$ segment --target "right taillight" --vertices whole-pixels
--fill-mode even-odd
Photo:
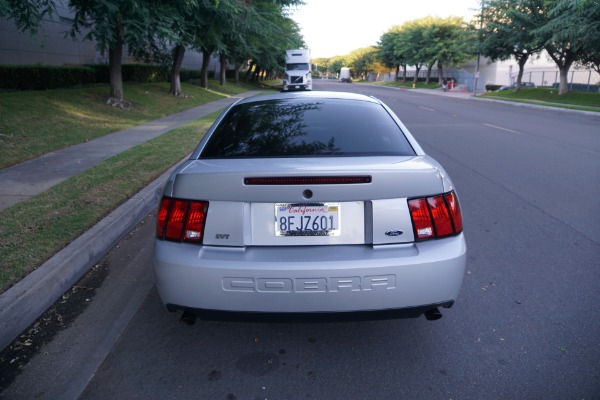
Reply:
[[[208,202],[204,201],[196,201],[176,199],[168,197],[162,197],[157,219],[156,238],[163,240],[202,243],[205,222],[208,206]]]
[[[452,192],[424,198],[410,199],[408,202],[416,241],[440,238],[456,235],[462,232],[463,228],[462,223],[462,217],[458,200],[454,192]]]

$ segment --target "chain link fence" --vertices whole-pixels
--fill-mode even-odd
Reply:
[[[573,69],[568,72],[567,78],[569,90],[589,92],[600,92],[600,75],[596,72],[592,70],[581,70]],[[559,71],[553,70],[529,71],[525,70],[522,77],[522,82],[532,82],[538,87],[558,88],[560,79]],[[516,82],[518,74],[511,74],[511,85]]]

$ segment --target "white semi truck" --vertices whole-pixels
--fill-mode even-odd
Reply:
[[[347,67],[342,67],[340,71],[339,78],[340,82],[351,83],[352,81],[350,71],[351,70]]]
[[[310,50],[306,49],[293,49],[291,50],[286,50],[286,67],[285,76],[283,80],[283,91],[298,90],[312,90],[311,61]]]

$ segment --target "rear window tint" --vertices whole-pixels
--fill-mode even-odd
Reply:
[[[199,158],[264,157],[292,157],[384,155],[406,156],[415,154],[399,127],[383,107],[374,103],[361,101],[336,99],[283,99],[236,105],[226,115],[208,140],[201,153]]]

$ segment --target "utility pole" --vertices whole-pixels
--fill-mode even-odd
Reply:
[[[482,36],[483,22],[484,4],[485,0],[481,0],[481,7],[480,26],[479,30],[478,51],[477,56],[476,71],[474,81],[473,95],[476,96],[477,92],[478,82],[480,74],[480,60],[481,54]]]

